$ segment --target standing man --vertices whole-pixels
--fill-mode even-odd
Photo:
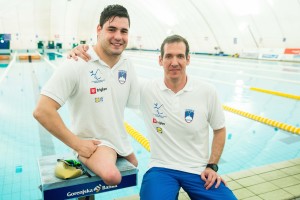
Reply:
[[[42,90],[40,99],[34,112],[34,117],[52,134],[78,153],[79,160],[83,162],[86,166],[96,174],[101,177],[106,184],[111,185],[119,184],[121,180],[121,175],[115,164],[118,155],[124,157],[136,167],[138,163],[123,124],[125,106],[133,106],[137,104],[135,99],[138,94],[137,81],[136,75],[133,66],[129,61],[122,53],[126,47],[128,42],[128,35],[130,24],[130,19],[126,8],[120,5],[109,5],[102,11],[99,24],[97,27],[97,43],[88,52],[91,56],[91,60],[87,62],[80,60],[77,62],[73,60],[67,60],[56,70],[51,78]],[[59,108],[64,105],[68,100],[71,117],[71,128],[66,127],[58,112]]]
[[[217,174],[219,161],[225,144],[226,133],[224,113],[215,88],[209,84],[192,78],[186,74],[186,67],[190,64],[189,45],[186,39],[178,35],[173,35],[166,38],[161,45],[161,53],[159,57],[159,64],[164,68],[164,78],[150,81],[144,84],[141,88],[140,94],[141,98],[140,107],[147,127],[151,150],[149,169],[145,174],[143,178],[140,194],[141,200],[161,200],[168,199],[172,200],[177,198],[180,187],[184,189],[192,200],[207,199],[218,200],[222,199],[231,200],[236,200],[235,196],[229,188],[225,185],[225,181]],[[83,57],[84,47],[81,46],[72,52],[73,56],[78,55]],[[209,127],[213,128],[213,139],[211,147],[211,152],[209,155]]]

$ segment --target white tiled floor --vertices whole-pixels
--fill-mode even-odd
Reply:
[[[227,182],[229,188],[231,188],[238,199],[245,200],[283,200],[287,199],[296,200],[300,200],[300,158],[287,161],[273,164],[234,173],[229,174],[222,176]],[[178,200],[188,200],[190,199],[186,193],[182,189],[179,196]],[[135,195],[129,197],[119,198],[115,200],[140,200],[139,195]]]

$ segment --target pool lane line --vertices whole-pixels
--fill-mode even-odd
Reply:
[[[200,65],[198,65],[195,67],[208,68],[205,66],[210,65],[211,65],[219,67],[225,71],[229,71],[223,68],[233,68],[233,70],[242,70],[246,71],[247,70],[252,71],[265,72],[269,73],[269,72],[273,73],[286,74],[294,75],[296,74],[300,74],[300,71],[298,67],[288,66],[283,66],[279,68],[277,67],[279,66],[270,65],[266,65],[258,64],[263,67],[257,68],[257,65],[249,65],[249,63],[243,63],[245,64],[239,63],[231,63],[227,62],[223,63],[212,63],[209,61],[203,61],[198,59],[198,60],[200,63]]]
[[[300,128],[284,123],[270,119],[256,115],[246,112],[240,110],[224,105],[223,104],[223,109],[230,112],[240,115],[245,117],[262,123],[270,126],[278,128],[291,133],[300,135]]]
[[[13,57],[8,66],[7,66],[5,71],[0,78],[0,86],[2,82],[4,80],[8,73],[8,72],[12,66],[15,62],[16,60],[17,52],[16,52]]]
[[[283,97],[288,98],[299,100],[300,100],[300,96],[292,94],[289,94],[281,92],[269,90],[260,88],[252,87],[251,87],[248,89],[255,91],[265,93],[274,95]]]
[[[300,100],[300,96],[298,95],[290,94],[277,91],[269,90],[261,88],[247,86],[245,85],[240,85],[232,83],[229,83],[225,81],[216,80],[212,80],[207,78],[200,78],[203,80],[214,82],[222,84],[226,84],[227,85],[239,87],[251,90],[256,92],[260,92],[269,94],[283,97],[298,100]]]
[[[263,92],[266,93],[283,97],[288,98],[297,99],[295,100],[300,100],[300,96],[292,94],[288,94],[280,92],[270,90],[259,88],[257,88],[245,85],[233,83],[228,83],[230,82],[220,80],[212,79],[208,78],[200,77],[200,80],[204,80],[206,81],[218,83],[232,86],[236,87],[240,87],[248,89],[259,92]],[[283,81],[291,83],[300,84],[300,82],[298,81],[292,81],[281,79],[273,79],[268,77],[268,79],[274,80],[277,81]],[[141,65],[142,68],[148,68],[152,70],[156,70],[157,71],[161,69],[154,69],[150,67]],[[192,77],[198,77],[194,75],[189,75]],[[261,77],[259,78],[267,78],[265,77],[259,76]]]
[[[52,134],[49,133],[42,125],[38,124],[39,141],[40,147],[41,152],[42,156],[52,155],[56,154],[55,147]],[[31,76],[33,92],[35,103],[34,101],[35,105],[36,105],[40,96],[40,93],[39,80],[37,76],[37,74],[34,68],[31,63],[32,71]],[[45,60],[43,56],[38,52],[37,52],[41,57],[41,58]]]
[[[230,74],[237,74],[237,76],[245,76],[253,78],[259,78],[263,80],[268,80],[280,82],[284,82],[289,83],[296,84],[300,85],[300,81],[295,80],[291,80],[280,78],[271,77],[267,76],[259,75],[250,73],[246,73],[242,71],[239,71],[235,72],[222,70],[218,69],[213,69],[201,68],[189,67],[191,68],[198,69],[206,71],[215,72],[221,74],[227,73]]]
[[[140,133],[136,130],[130,125],[126,122],[124,122],[125,128],[128,134],[129,134],[138,142],[149,152],[150,152],[150,144],[147,138],[145,137]]]
[[[218,72],[216,73],[222,74],[227,73],[232,74],[236,74],[239,76],[245,76],[253,78],[258,78],[264,80],[269,80],[279,82],[285,82],[289,83],[296,84],[300,85],[300,81],[294,80],[285,79],[279,78],[274,78],[267,76],[259,75],[255,74],[247,73],[240,71],[236,72],[228,71],[217,69],[211,69],[200,67],[198,67],[192,66],[190,64],[189,68],[195,69],[193,70],[199,69],[203,71]],[[157,71],[162,71],[162,69],[157,66],[156,68],[146,65],[139,64],[135,66],[137,66],[141,68],[144,68]],[[212,81],[212,82],[216,82],[217,81],[216,79],[214,80],[207,78],[200,77],[200,79],[208,79]],[[197,78],[199,78],[198,76],[197,74]],[[192,74],[192,72],[189,73]],[[191,75],[189,76],[194,76],[192,75]],[[231,84],[230,82],[229,85]]]

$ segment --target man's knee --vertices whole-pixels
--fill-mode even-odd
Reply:
[[[86,160],[86,164],[88,167],[92,167],[89,169],[93,169],[92,171],[103,180],[105,184],[110,185],[116,185],[120,183],[122,178],[121,175],[121,174],[118,169],[119,168],[113,167],[102,168],[104,167],[102,166],[95,166],[92,160],[88,159]]]
[[[125,157],[125,159],[135,166],[136,168],[138,165],[138,161],[135,155],[136,154],[131,153],[133,154],[129,154],[131,155]]]
[[[122,178],[120,172],[115,170],[111,171],[108,171],[100,176],[105,183],[105,184],[110,185],[118,185],[121,181]]]

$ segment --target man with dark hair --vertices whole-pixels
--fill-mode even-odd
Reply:
[[[110,5],[105,8],[101,14],[99,25],[97,27],[97,43],[87,53],[91,55],[91,59],[88,63],[80,59],[77,63],[73,60],[66,60],[54,73],[41,92],[41,96],[34,112],[34,116],[48,131],[75,151],[78,155],[79,160],[85,164],[89,169],[102,178],[107,185],[116,185],[120,183],[121,179],[121,175],[115,164],[118,155],[125,158],[134,165],[137,166],[137,160],[134,154],[128,135],[125,130],[124,125],[124,112],[125,106],[133,106],[137,104],[136,100],[139,90],[135,71],[132,65],[122,53],[127,46],[130,23],[128,12],[123,6],[117,5]],[[70,129],[66,127],[57,110],[67,102],[69,103],[69,109],[71,116],[71,125]]]
[[[210,84],[194,79],[186,74],[186,67],[190,64],[189,45],[186,39],[178,35],[173,35],[166,38],[161,45],[161,53],[159,57],[159,64],[164,68],[164,78],[152,80],[146,83],[141,87],[140,96],[141,96],[140,107],[147,127],[149,139],[151,147],[151,155],[149,165],[149,169],[145,174],[143,178],[140,194],[141,200],[152,200],[177,199],[180,187],[186,191],[190,198],[194,200],[203,199],[212,199],[217,200],[221,199],[232,200],[236,200],[235,196],[229,188],[225,185],[225,181],[217,174],[219,161],[225,144],[226,130],[224,113],[216,91],[215,87]],[[209,153],[209,127],[213,128],[213,137],[210,156]],[[81,46],[72,52],[74,55],[83,56],[84,48]]]
[[[224,184],[225,182],[217,173],[218,169],[217,165],[221,156],[225,142],[226,133],[224,113],[215,88],[209,84],[192,78],[186,74],[186,67],[190,64],[189,45],[186,39],[178,35],[173,35],[166,38],[161,45],[161,53],[159,57],[159,64],[164,68],[164,78],[150,81],[143,86],[141,90],[141,109],[147,127],[151,148],[151,154],[149,166],[150,169],[144,175],[140,194],[141,200],[164,199],[176,199],[181,186],[185,190],[191,199],[221,199],[232,200],[236,198],[230,189]],[[213,138],[210,156],[209,155],[209,126],[214,130]]]
[[[128,13],[126,9],[122,6],[115,4],[117,5],[110,5],[105,8],[102,12],[100,18],[99,24],[102,28],[106,21],[113,21],[115,17],[126,18],[128,19],[128,25],[130,28],[130,18]]]

